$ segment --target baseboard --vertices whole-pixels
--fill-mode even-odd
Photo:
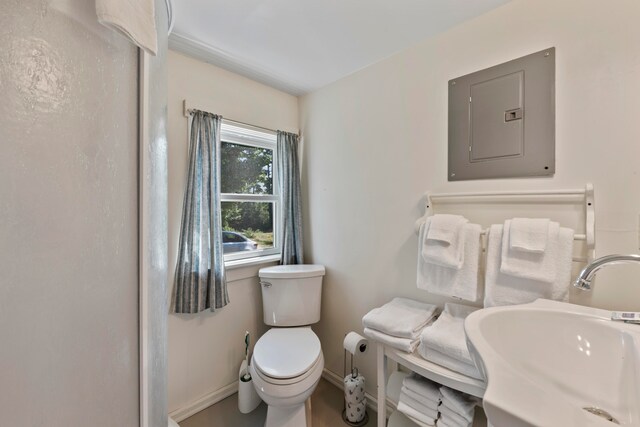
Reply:
[[[238,391],[238,381],[236,381],[222,388],[206,394],[193,402],[173,411],[168,415],[177,422],[180,422],[193,415],[226,398],[230,396]]]
[[[338,388],[342,391],[344,390],[343,385],[343,377],[325,368],[323,371],[323,378],[327,380],[330,383]],[[365,391],[365,396],[367,400],[367,406],[372,410],[377,412],[377,408],[378,404],[377,398],[370,394]],[[387,401],[387,414],[390,414],[395,408]]]

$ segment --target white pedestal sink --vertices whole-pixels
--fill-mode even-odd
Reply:
[[[538,300],[530,304],[483,309],[471,314],[465,321],[465,328],[472,357],[487,379],[488,384],[483,401],[484,408],[491,423],[496,427],[543,426],[554,427],[586,427],[590,426],[613,427],[617,424],[640,426],[640,325],[611,321],[609,311],[546,300]],[[606,420],[608,414],[617,421]]]

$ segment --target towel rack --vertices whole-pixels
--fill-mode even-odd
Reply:
[[[572,261],[587,263],[594,259],[595,253],[595,209],[594,188],[591,183],[587,183],[583,189],[538,190],[530,191],[499,191],[477,192],[443,193],[435,193],[427,192],[425,196],[426,202],[425,215],[418,219],[415,224],[415,229],[417,233],[428,217],[433,215],[434,205],[451,204],[511,204],[521,202],[537,202],[549,204],[581,204],[585,210],[585,234],[574,234],[574,241],[586,241],[587,258],[574,257]],[[484,229],[481,234],[486,235],[488,229]]]

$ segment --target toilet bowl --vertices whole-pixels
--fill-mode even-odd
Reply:
[[[306,425],[305,403],[316,387],[321,377],[324,366],[324,360],[319,340],[310,327],[298,327],[296,328],[274,328],[270,330],[258,340],[254,349],[250,370],[257,393],[268,406],[267,417],[265,427],[298,427]]]
[[[308,325],[315,323],[320,319],[320,302],[322,278],[325,271],[323,266],[315,265],[285,265],[260,269],[259,274],[262,292],[264,323],[273,327],[255,343],[250,367],[250,371],[256,392],[268,406],[265,427],[307,427],[306,403],[315,389],[321,377],[324,366],[324,359],[319,339]]]

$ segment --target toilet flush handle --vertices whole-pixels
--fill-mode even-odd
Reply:
[[[272,283],[264,281],[260,281],[260,283],[263,287],[268,288],[270,288],[272,285]]]

